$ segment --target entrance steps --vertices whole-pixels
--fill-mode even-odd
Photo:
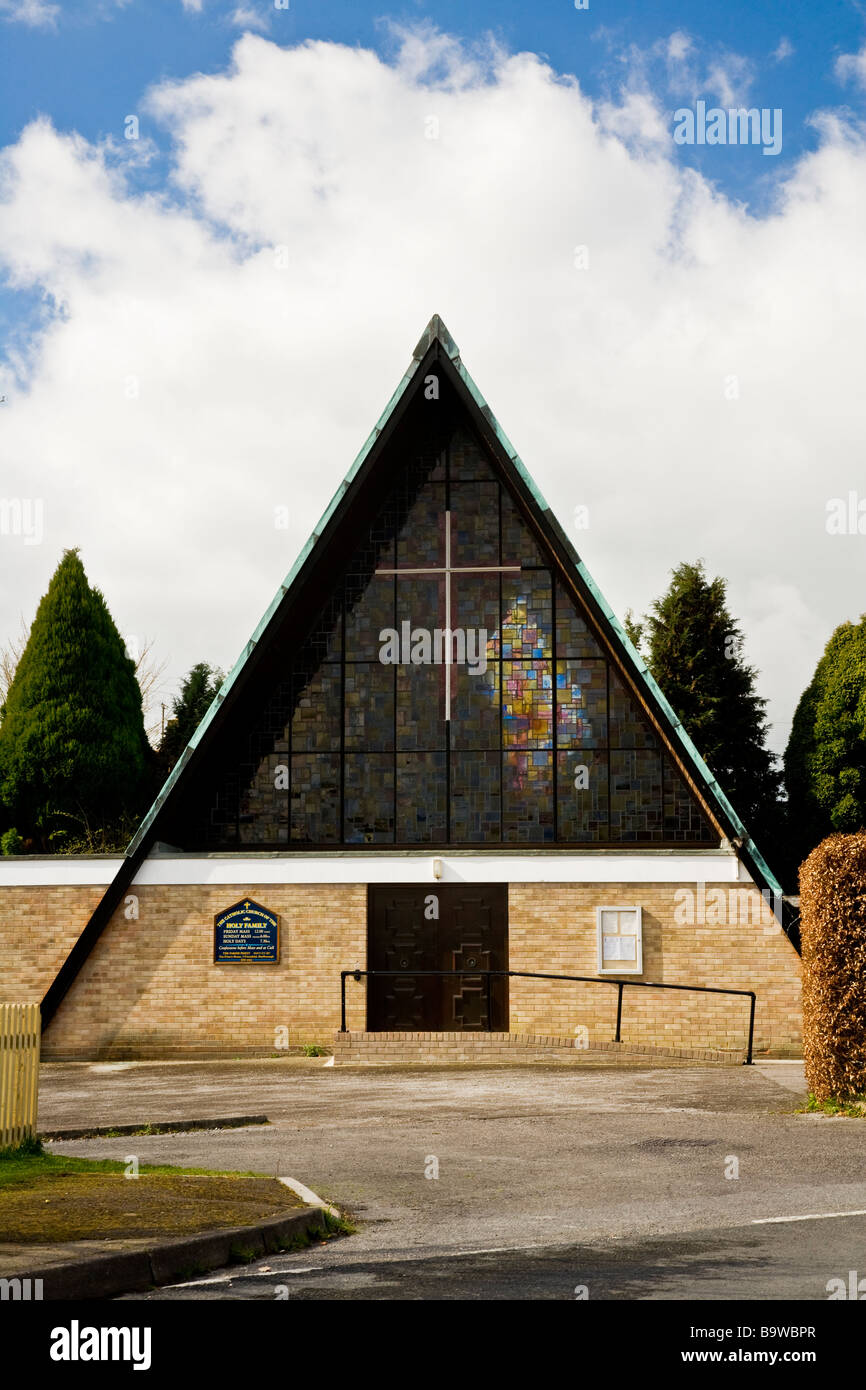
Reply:
[[[433,1065],[442,1064],[510,1065],[540,1062],[585,1065],[625,1065],[644,1063],[665,1066],[689,1064],[743,1065],[743,1051],[725,1052],[704,1048],[691,1049],[656,1046],[640,1043],[595,1042],[586,1047],[576,1047],[574,1038],[516,1033],[455,1032],[336,1032],[334,1046],[334,1064],[383,1066],[409,1064]]]

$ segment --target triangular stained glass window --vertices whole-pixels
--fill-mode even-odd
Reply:
[[[242,725],[222,741],[222,766],[198,788],[184,821],[188,848],[478,847],[718,844],[714,828],[575,594],[560,576],[553,557],[463,413],[455,410],[431,443],[423,430],[382,454],[377,495],[337,566],[320,576],[320,603],[299,641],[269,655],[269,677],[243,704]]]

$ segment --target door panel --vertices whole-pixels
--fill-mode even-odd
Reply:
[[[507,969],[507,885],[428,885],[391,887],[374,885],[369,888],[368,915],[368,958],[370,970],[420,970]],[[508,1031],[508,982],[506,978],[490,980],[490,1014],[485,976],[426,977],[409,975],[368,980],[368,1029],[381,1031]]]

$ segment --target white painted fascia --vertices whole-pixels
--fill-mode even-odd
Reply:
[[[138,886],[191,885],[363,884],[447,882],[488,883],[752,883],[750,876],[733,851],[594,851],[573,854],[517,853],[406,853],[258,854],[151,854],[141,865],[133,882]],[[0,887],[108,886],[124,861],[113,857],[0,857]],[[434,858],[442,866],[438,880],[434,874]]]

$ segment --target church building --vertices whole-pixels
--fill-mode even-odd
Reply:
[[[268,1055],[307,1042],[332,1046],[341,1024],[341,972],[350,1035],[495,1034],[513,1046],[539,1036],[572,1046],[610,1045],[617,1022],[624,1042],[695,1056],[697,1048],[743,1059],[750,1001],[742,994],[610,987],[620,980],[756,993],[755,1053],[789,1054],[800,1049],[800,965],[795,934],[786,932],[780,885],[610,609],[463,365],[458,349],[437,315],[424,331],[408,371],[123,856],[0,860],[0,998],[42,1000],[46,1058]]]

